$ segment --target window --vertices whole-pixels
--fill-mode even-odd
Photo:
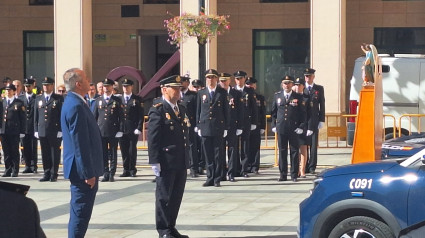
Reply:
[[[24,77],[34,76],[37,80],[37,85],[41,86],[42,79],[46,76],[54,78],[54,36],[53,31],[24,31],[23,34],[24,39],[23,43],[24,55]]]
[[[303,76],[303,70],[310,65],[310,29],[281,29],[277,30],[253,30],[253,65],[254,77],[257,79],[258,91],[266,97],[268,110],[270,111],[274,93],[280,90],[281,79],[286,75],[297,77]]]
[[[417,27],[400,27],[396,28],[374,28],[374,44],[377,48],[379,53],[388,54],[425,54],[425,27],[421,28]]]
[[[178,4],[181,2],[178,0],[143,0],[143,3],[146,4]]]
[[[29,5],[53,5],[54,0],[29,0]]]
[[[121,8],[121,17],[139,17],[139,5],[122,5]]]

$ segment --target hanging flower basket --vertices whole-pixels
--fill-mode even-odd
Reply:
[[[164,20],[164,24],[168,31],[169,39],[170,44],[179,46],[186,38],[191,37],[197,37],[198,44],[202,45],[207,43],[210,39],[212,37],[223,34],[225,31],[230,29],[230,23],[228,20],[229,16],[227,15],[220,16],[212,15],[206,15],[201,12],[200,16],[191,14],[184,13],[180,16],[176,16],[168,20]]]

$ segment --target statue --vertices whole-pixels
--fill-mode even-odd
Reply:
[[[365,53],[365,60],[362,69],[362,76],[364,83],[362,84],[366,85],[370,85],[374,83],[375,82],[374,77],[375,65],[374,54],[372,53],[372,49],[371,45],[364,43],[361,46],[362,51]]]

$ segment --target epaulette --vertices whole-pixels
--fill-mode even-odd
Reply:
[[[161,104],[163,103],[158,103],[152,106],[156,108],[163,105]]]

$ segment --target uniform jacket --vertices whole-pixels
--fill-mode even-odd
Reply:
[[[61,111],[62,107],[63,97],[57,94],[53,93],[52,94],[47,102],[46,102],[44,94],[36,96],[34,107],[35,111],[34,120],[34,132],[38,132],[39,137],[57,137],[57,133],[61,130],[60,119]]]
[[[26,125],[25,112],[26,110],[24,104],[20,99],[16,98],[13,101],[8,107],[7,104],[7,100],[8,99],[4,98],[2,104],[2,109],[3,107],[2,114],[3,114],[2,119],[2,125],[0,129],[0,134],[15,135],[24,134]]]
[[[266,123],[266,105],[265,98],[263,95],[256,93],[256,103],[258,111],[257,127],[260,129],[265,129]]]
[[[188,127],[190,123],[187,114],[186,108],[182,105],[178,105],[179,109],[179,116],[176,116],[169,103],[164,100],[163,102],[153,105],[149,111],[148,136],[148,144],[149,164],[160,164],[162,170],[177,169],[187,169],[189,165],[188,148]]]
[[[304,90],[304,94],[308,95],[309,101],[309,105],[310,113],[311,117],[308,120],[308,127],[309,129],[314,131],[318,129],[318,126],[319,122],[325,122],[325,105],[324,90],[323,86],[315,84],[314,84],[310,92],[309,91],[307,87]]]
[[[87,105],[89,105],[89,107],[91,110],[93,112],[95,108],[95,103],[97,98],[101,96],[96,93],[92,99],[91,100],[87,94],[85,97]]]
[[[122,132],[123,125],[122,122],[123,115],[121,99],[117,96],[111,95],[108,104],[103,96],[98,97],[95,104],[94,115],[101,132],[102,137],[115,137],[116,133],[120,131]]]
[[[195,127],[196,123],[196,117],[197,103],[196,99],[197,97],[197,93],[193,91],[188,90],[187,92],[183,94],[183,96],[181,100],[181,104],[186,107],[188,116],[191,124],[192,126],[193,124],[192,128]]]
[[[242,125],[243,130],[248,130],[248,132],[251,128],[252,123],[253,124],[257,125],[258,121],[258,111],[255,92],[252,88],[244,87],[243,91],[242,92],[242,105],[244,117],[242,123],[243,121],[243,127]]]
[[[25,134],[28,134],[33,135],[34,133],[34,124],[35,106],[34,108],[36,96],[35,94],[32,94],[29,100],[28,99],[26,96],[26,94],[22,95],[21,94],[18,98],[24,102],[24,105],[26,109],[26,127]]]
[[[125,100],[125,96],[124,95],[120,96],[121,102],[122,102],[123,114],[122,120],[123,128],[123,134],[134,134],[134,130],[137,129],[141,131],[143,126],[144,120],[144,110],[142,100],[139,96],[132,94],[126,104]]]
[[[243,107],[242,93],[234,88],[230,88],[228,95],[228,101],[230,114],[229,119],[230,129],[236,131],[236,129],[242,129],[243,123],[242,123],[244,116],[244,111],[242,105]]]
[[[292,132],[297,128],[303,128],[305,123],[306,113],[305,104],[304,106],[302,95],[298,94],[293,91],[292,92],[288,100],[286,100],[283,90],[279,92],[275,93],[271,111],[272,119],[272,128],[276,127],[276,131],[280,134]]]
[[[61,123],[63,131],[63,157],[64,177],[67,179],[74,179],[85,180],[94,177],[98,177],[103,174],[103,155],[101,137],[99,128],[93,115],[87,104],[75,94],[69,91],[66,101],[64,103],[61,118]]]
[[[201,131],[202,136],[223,136],[224,130],[228,130],[230,128],[229,121],[229,105],[227,99],[227,92],[223,89],[217,86],[214,94],[214,98],[211,98],[209,92],[208,88],[205,88],[199,91],[198,90],[197,105],[197,126]]]

